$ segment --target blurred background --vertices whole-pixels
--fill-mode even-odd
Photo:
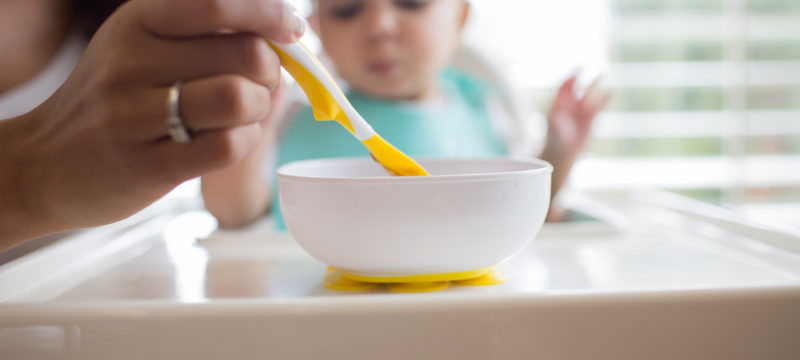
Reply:
[[[800,0],[562,0],[558,1],[492,0],[472,0],[473,10],[466,36],[466,44],[480,50],[496,67],[532,118],[547,112],[555,88],[571,74],[578,72],[584,87],[600,75],[604,86],[614,94],[607,110],[595,122],[592,142],[569,180],[577,189],[611,189],[642,185],[655,186],[705,201],[742,210],[766,221],[800,228]],[[300,12],[308,12],[308,1],[294,0]]]
[[[621,0],[501,1],[476,0],[468,41],[500,55],[510,82],[527,106],[546,113],[554,88],[567,76],[580,68],[584,85],[598,75],[614,96],[606,111],[596,121],[590,146],[570,179],[574,187],[585,189],[653,185],[695,198],[745,211],[766,221],[800,227],[800,0]],[[491,38],[485,37],[487,29],[492,29]]]

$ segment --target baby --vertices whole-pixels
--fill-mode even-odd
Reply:
[[[315,0],[309,22],[319,36],[325,53],[333,64],[336,72],[348,87],[347,98],[379,134],[409,156],[464,157],[504,156],[509,154],[509,142],[496,127],[497,109],[490,104],[496,92],[489,83],[450,67],[454,57],[461,45],[461,35],[471,7],[466,0]],[[263,139],[260,149],[235,166],[203,177],[202,189],[207,209],[217,217],[222,226],[238,226],[250,223],[270,209],[276,217],[279,229],[283,227],[272,177],[263,175],[262,165],[267,157],[277,158],[277,166],[293,161],[316,158],[368,156],[366,149],[335,122],[316,122],[309,107],[291,113],[276,104],[266,121],[283,124],[273,134]],[[570,167],[586,142],[592,120],[607,100],[607,96],[594,96],[576,99],[573,94],[574,79],[570,78],[559,90],[550,114],[547,141],[541,157],[554,165],[552,193],[556,193],[566,180]],[[282,98],[282,90],[273,96]],[[273,99],[274,104],[281,103],[280,99]],[[559,213],[552,211],[551,219]]]

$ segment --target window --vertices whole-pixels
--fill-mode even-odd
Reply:
[[[726,206],[731,206],[786,225],[800,227],[800,2],[796,0],[651,0],[485,1],[475,0],[476,22],[471,30],[469,40],[497,54],[516,93],[532,99],[531,106],[546,111],[554,89],[576,67],[585,69],[585,82],[600,73],[605,74],[605,85],[615,94],[606,111],[595,121],[594,136],[584,157],[576,167],[570,181],[578,188],[614,188],[646,183]]]

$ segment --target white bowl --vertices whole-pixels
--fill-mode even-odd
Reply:
[[[421,177],[389,177],[380,165],[368,158],[353,159],[327,159],[303,161],[286,164],[277,170],[280,205],[287,228],[299,244],[314,257],[330,265],[355,274],[371,276],[404,276],[455,273],[482,269],[501,263],[521,251],[540,230],[549,207],[552,166],[543,160],[498,158],[486,159],[422,159],[418,161],[433,175]]]

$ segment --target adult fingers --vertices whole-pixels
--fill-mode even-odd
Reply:
[[[157,35],[169,37],[183,37],[210,34],[225,30],[241,32],[252,32],[280,42],[293,42],[303,34],[304,24],[284,1],[278,0],[141,0],[133,2],[131,9],[144,28]]]
[[[178,144],[170,139],[164,139],[142,149],[139,154],[139,172],[150,174],[157,174],[167,182],[177,182],[201,175],[210,171],[229,166],[239,161],[252,152],[263,136],[263,128],[258,122],[229,128],[203,132],[195,135],[188,144]]]
[[[201,131],[229,127],[258,121],[264,119],[270,111],[271,105],[271,98],[269,90],[242,77],[233,75],[224,75],[190,82],[183,90],[183,100],[180,105],[180,112],[186,126],[196,131]]]
[[[147,85],[168,85],[178,80],[185,81],[228,73],[244,75],[253,81],[271,89],[277,88],[280,80],[280,60],[272,48],[258,35],[241,33],[239,34],[206,36],[179,40],[156,39],[147,43],[146,51],[134,50],[118,55],[112,65],[120,68],[118,72],[132,75],[133,81]],[[136,47],[142,50],[144,45]]]
[[[270,93],[268,89],[240,75],[226,74],[182,83],[176,100],[177,114],[185,127],[196,133],[211,130],[215,130],[239,126],[257,122],[265,118],[270,110],[271,104]],[[168,134],[167,119],[170,115],[168,102],[171,86],[159,88],[144,88],[134,94],[130,94],[120,99],[118,108],[125,109],[123,113],[114,116],[118,119],[116,129],[120,135],[142,141],[150,141],[163,138]],[[135,108],[125,105],[130,103],[138,104]]]

